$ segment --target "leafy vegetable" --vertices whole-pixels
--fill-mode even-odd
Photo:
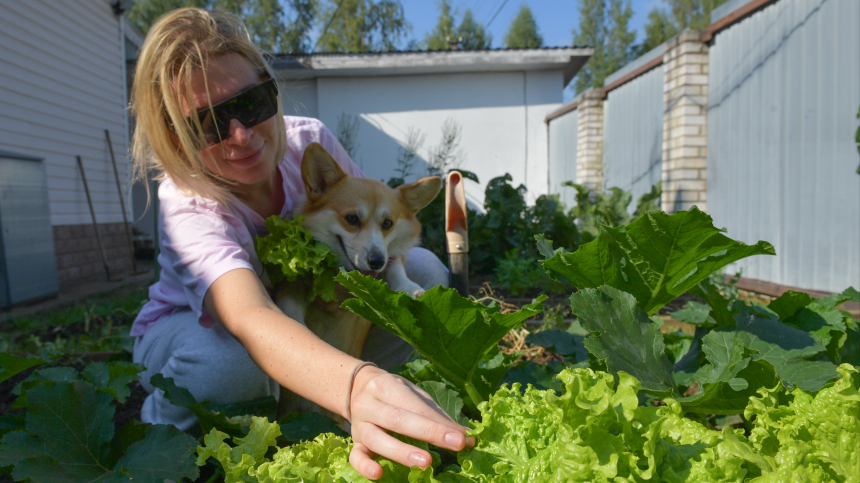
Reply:
[[[25,427],[21,430],[9,432],[0,440],[0,466],[15,465],[11,475],[17,480],[29,478],[35,481],[125,481],[160,482],[166,479],[196,478],[199,472],[191,457],[195,442],[194,438],[171,426],[130,424],[115,437],[112,417],[115,411],[112,400],[122,398],[127,389],[119,391],[113,381],[126,381],[127,369],[120,366],[116,371],[100,364],[89,366],[84,372],[90,380],[103,383],[108,387],[98,387],[88,380],[73,378],[62,380],[58,371],[52,376],[36,378],[24,388],[28,409]]]
[[[226,442],[228,435],[214,429],[204,436],[204,445],[197,448],[198,457],[197,464],[202,466],[209,457],[217,459],[224,469],[226,483],[256,481],[268,483],[305,481],[314,482],[366,482],[370,481],[357,473],[347,461],[352,445],[351,439],[328,434],[321,435],[310,441],[278,449],[271,459],[266,457],[268,449],[275,445],[280,430],[277,424],[269,422],[265,418],[253,417],[253,421],[246,437],[232,437],[235,447]],[[432,467],[424,470],[414,467],[410,469],[382,458],[379,462],[383,467],[383,476],[376,481],[381,483],[406,482],[433,482]]]
[[[860,383],[860,376],[857,369],[844,363],[837,369],[841,377],[837,381],[815,394],[797,388],[790,392],[779,386],[759,391],[761,397],[752,397],[744,415],[749,419],[756,418],[749,440],[750,453],[758,455],[769,463],[769,467],[759,464],[763,471],[762,482],[779,481],[839,481],[860,482]]]
[[[356,272],[341,272],[335,279],[359,298],[346,300],[341,306],[399,336],[408,342],[433,364],[435,370],[458,386],[464,387],[475,404],[485,400],[491,392],[480,390],[474,379],[479,363],[497,349],[498,342],[511,330],[522,325],[525,320],[543,311],[541,303],[546,297],[542,296],[516,313],[501,314],[496,306],[485,306],[462,297],[454,290],[442,287],[434,287],[416,299],[407,294],[393,291],[383,282]]]
[[[585,340],[585,346],[596,359],[605,360],[608,368],[613,372],[623,371],[632,375],[641,381],[643,388],[652,393],[667,396],[674,392],[674,383],[672,367],[666,355],[662,335],[657,324],[653,323],[637,304],[633,296],[627,293],[608,286],[603,286],[596,289],[586,289],[573,294],[570,299],[572,311],[578,316],[581,326],[592,334]]]
[[[23,371],[35,366],[46,362],[44,359],[36,357],[18,357],[5,352],[0,352],[0,382],[1,382]]]
[[[591,288],[607,285],[632,294],[642,309],[650,316],[670,301],[687,291],[714,272],[735,261],[754,255],[775,253],[772,245],[762,241],[750,246],[725,237],[714,227],[710,216],[693,207],[690,211],[681,211],[671,215],[663,213],[648,213],[625,227],[604,226],[596,240],[582,246],[575,253],[559,253],[541,262],[548,271],[569,279],[578,289]]]
[[[312,277],[311,299],[318,296],[327,302],[335,300],[335,287],[334,278],[338,271],[337,257],[326,244],[313,239],[313,234],[302,227],[303,216],[297,215],[291,220],[273,216],[265,220],[265,224],[270,233],[256,239],[256,251],[272,283],[295,280],[300,277]]]

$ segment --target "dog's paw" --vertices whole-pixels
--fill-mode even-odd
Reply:
[[[412,291],[410,294],[412,297],[417,299],[419,297],[425,293],[425,291],[423,288],[419,288],[419,289]]]

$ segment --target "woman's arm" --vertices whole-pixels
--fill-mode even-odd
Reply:
[[[303,325],[283,314],[271,300],[258,278],[250,269],[237,269],[225,273],[211,285],[204,298],[204,305],[213,318],[223,324],[245,347],[254,361],[279,384],[333,412],[345,416],[345,401],[352,372],[360,361],[326,344]],[[402,442],[385,432],[391,431],[456,451],[466,445],[465,428],[452,421],[428,394],[404,379],[369,365],[358,372],[350,397],[354,446],[349,461],[361,475],[371,479],[381,477],[382,467],[372,459],[376,454],[408,466],[418,465],[423,468],[432,462],[428,452]]]

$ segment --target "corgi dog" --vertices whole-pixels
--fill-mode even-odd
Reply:
[[[348,271],[357,270],[364,274],[382,278],[392,290],[405,292],[417,297],[423,293],[424,289],[407,277],[404,265],[407,252],[418,243],[421,229],[416,214],[433,200],[441,189],[442,182],[440,177],[428,177],[393,189],[381,181],[351,176],[345,173],[325,149],[319,143],[311,143],[303,154],[301,173],[306,192],[306,199],[299,203],[294,211],[304,216],[303,227],[312,233],[315,239],[328,245],[338,257],[339,266]],[[274,301],[286,315],[304,324],[319,337],[338,349],[355,357],[359,358],[371,326],[370,322],[340,307],[341,302],[350,296],[343,286],[337,285],[337,301],[307,300],[306,294],[309,287],[298,280],[275,287]],[[282,409],[285,398],[281,398]]]

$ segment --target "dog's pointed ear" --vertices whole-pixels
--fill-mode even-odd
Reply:
[[[311,143],[306,149],[303,155],[301,170],[302,177],[307,193],[308,199],[312,201],[318,198],[335,183],[348,176],[341,168],[328,152],[318,143]]]
[[[414,214],[432,202],[441,189],[442,183],[441,178],[437,176],[423,178],[409,185],[401,185],[397,190],[408,210]]]

